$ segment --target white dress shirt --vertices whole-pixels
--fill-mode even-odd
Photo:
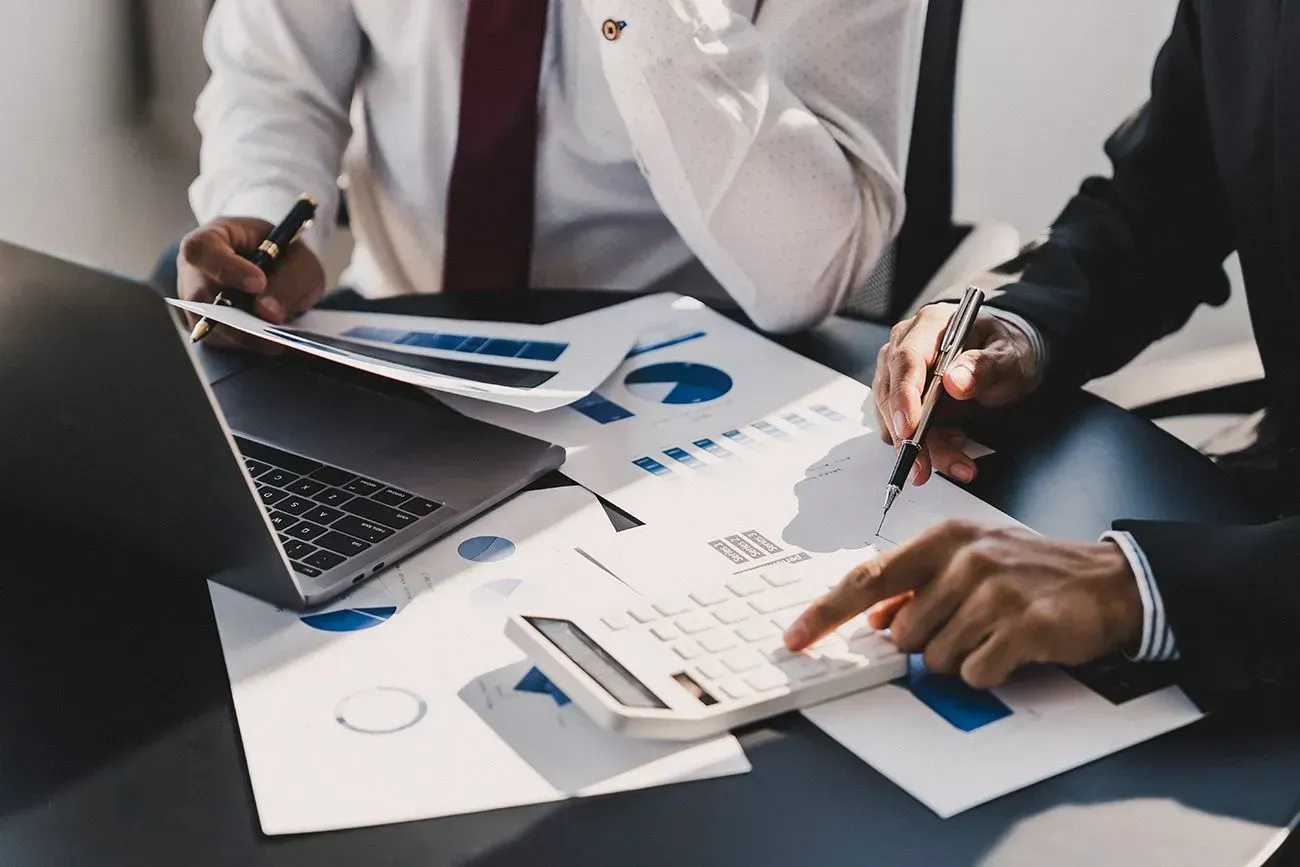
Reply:
[[[696,294],[726,290],[761,327],[776,331],[803,328],[834,312],[846,290],[864,281],[901,225],[903,207],[899,166],[910,108],[914,37],[924,12],[922,0],[551,0],[539,98],[540,116],[533,285],[642,290],[699,261],[717,282]],[[343,281],[369,297],[440,291],[442,275],[445,200],[456,144],[463,42],[469,0],[217,0],[203,44],[213,74],[198,103],[196,119],[203,134],[200,175],[191,188],[191,203],[200,222],[224,215],[280,220],[302,191],[320,200],[319,220],[304,241],[320,252],[334,223],[339,173],[344,173],[358,248]],[[601,35],[605,19],[627,22],[617,41]]]

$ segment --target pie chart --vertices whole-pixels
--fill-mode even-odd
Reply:
[[[458,547],[457,552],[464,560],[481,563],[498,562],[508,559],[515,553],[516,547],[509,539],[497,536],[478,536],[463,541]]]
[[[354,632],[375,627],[390,619],[397,611],[396,606],[385,606],[381,607],[349,608],[302,616],[301,621],[308,626],[321,631],[339,633]]]
[[[683,362],[666,362],[641,368],[630,373],[625,377],[624,384],[631,393],[645,401],[669,405],[687,405],[705,403],[721,398],[731,390],[734,382],[729,375],[720,369],[702,364]]]

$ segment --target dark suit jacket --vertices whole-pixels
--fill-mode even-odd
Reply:
[[[1114,177],[1087,179],[1052,228],[1048,241],[1026,254],[1020,279],[991,305],[1017,312],[1041,329],[1051,358],[1044,387],[1073,387],[1120,368],[1153,341],[1180,328],[1200,303],[1223,304],[1230,290],[1222,262],[1234,250],[1240,254],[1256,336],[1267,373],[1270,408],[1282,425],[1281,475],[1284,485],[1300,485],[1300,336],[1292,326],[1300,315],[1300,0],[1182,0],[1171,35],[1157,59],[1150,102],[1123,124],[1106,145]],[[1261,526],[1196,526],[1144,521],[1117,521],[1116,528],[1130,531],[1150,560],[1183,661],[1185,687],[1202,706],[1233,699],[1272,697],[1300,704],[1300,517]]]

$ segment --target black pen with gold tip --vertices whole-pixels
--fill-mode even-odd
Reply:
[[[984,292],[970,285],[948,325],[939,348],[939,356],[923,397],[921,417],[913,434],[901,444],[897,460],[888,484],[882,516],[876,535],[882,533],[887,515],[906,483],[923,446],[933,412],[944,391],[943,380],[948,369],[961,353],[984,300]]]
[[[243,256],[270,277],[274,268],[301,234],[313,225],[317,204],[312,197],[304,194],[297,201],[286,217],[274,228],[255,250]],[[217,305],[234,306],[246,310],[251,307],[254,297],[237,290],[223,289],[212,302]],[[192,344],[201,341],[209,334],[213,327],[207,318],[203,318],[195,326],[190,337]]]

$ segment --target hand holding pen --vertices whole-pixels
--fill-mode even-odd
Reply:
[[[964,454],[965,436],[958,428],[943,426],[958,422],[973,405],[988,407],[1006,406],[1029,394],[1035,386],[1038,361],[1028,334],[990,309],[981,309],[975,316],[961,350],[939,380],[945,397],[929,425],[914,464],[912,484],[924,484],[934,470],[961,482],[970,482],[976,474],[976,464]],[[925,305],[916,316],[894,326],[890,341],[880,352],[872,388],[878,428],[883,441],[900,448],[906,439],[916,440],[926,389],[941,353],[944,337],[959,305],[953,302]]]
[[[178,294],[183,299],[208,303],[227,303],[275,324],[282,324],[297,314],[313,307],[325,291],[325,273],[318,258],[303,244],[294,242],[314,219],[315,203],[304,195],[277,227],[255,218],[219,218],[195,230],[182,241],[178,263]],[[229,329],[217,329],[208,336],[208,325],[190,317],[195,330],[191,338],[217,345],[259,349],[262,342]]]

